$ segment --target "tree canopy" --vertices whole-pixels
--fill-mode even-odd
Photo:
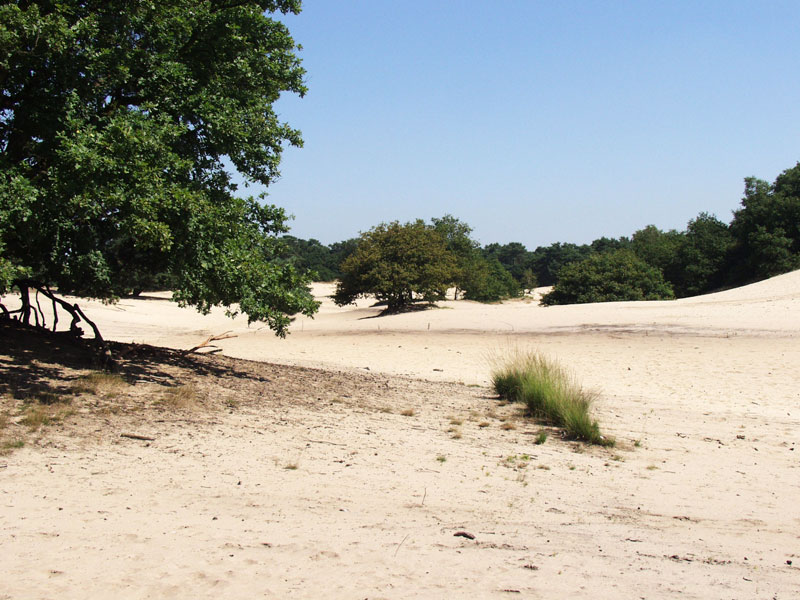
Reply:
[[[735,212],[730,228],[737,242],[733,252],[735,264],[733,280],[738,283],[767,278],[800,267],[800,162],[794,167],[786,170],[779,175],[773,184],[752,177],[745,179],[745,190],[740,209]]]
[[[254,198],[237,198],[231,165],[245,181],[268,184],[276,178],[283,146],[302,144],[299,132],[280,121],[272,106],[282,92],[305,94],[304,73],[288,28],[267,13],[300,11],[300,0],[214,2],[191,0],[108,2],[63,1],[2,2],[0,9],[0,293],[22,277],[75,294],[110,299],[132,292],[154,273],[167,273],[175,284],[174,299],[207,312],[214,305],[237,306],[252,320],[266,321],[277,333],[284,334],[293,313],[311,314],[317,309],[304,278],[289,264],[274,261],[282,246],[276,235],[287,231],[285,213]]]
[[[362,234],[355,251],[341,263],[342,278],[338,284],[334,297],[335,304],[342,305],[353,303],[357,298],[372,294],[380,301],[386,303],[388,312],[400,311],[418,300],[429,302],[443,299],[456,271],[456,261],[454,256],[447,248],[445,240],[439,232],[420,220],[405,224],[394,222],[381,224]]]

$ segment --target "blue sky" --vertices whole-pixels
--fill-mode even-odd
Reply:
[[[283,18],[302,49],[309,91],[305,98],[285,97],[276,106],[282,118],[303,131],[305,147],[285,151],[281,179],[268,188],[269,200],[295,216],[291,234],[330,243],[355,236],[382,221],[428,219],[450,213],[471,225],[480,243],[520,241],[530,249],[557,241],[583,243],[599,237],[628,235],[649,224],[680,229],[702,210],[729,221],[741,198],[745,175],[770,180],[800,160],[800,1],[702,2],[391,0],[306,0],[302,14]]]

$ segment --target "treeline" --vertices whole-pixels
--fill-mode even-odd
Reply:
[[[596,239],[589,244],[556,243],[529,251],[522,243],[480,245],[472,239],[470,226],[449,214],[425,226],[438,233],[457,262],[451,282],[468,298],[489,301],[514,296],[538,286],[556,286],[542,301],[549,304],[686,297],[749,283],[800,268],[800,167],[799,163],[780,174],[772,184],[752,177],[745,179],[744,197],[729,224],[705,212],[688,222],[685,231],[662,230],[651,224],[628,237]],[[368,232],[360,237],[326,246],[317,241],[285,236],[286,248],[282,259],[314,274],[321,281],[343,280],[348,275],[341,267],[368,236]]]

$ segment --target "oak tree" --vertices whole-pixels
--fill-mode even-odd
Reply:
[[[134,291],[154,273],[166,273],[174,284],[174,299],[205,311],[218,304],[266,323],[283,336],[293,313],[312,314],[317,308],[304,279],[292,266],[273,261],[282,247],[277,235],[287,231],[285,211],[252,197],[238,198],[234,171],[246,182],[268,185],[279,175],[278,166],[284,145],[301,145],[300,133],[281,121],[272,106],[283,92],[305,94],[304,74],[293,38],[274,13],[299,13],[300,0],[222,1],[183,0],[110,2],[77,0],[0,2],[0,294],[14,285],[24,294],[31,287],[111,300]]]

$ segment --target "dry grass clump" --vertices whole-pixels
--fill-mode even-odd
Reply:
[[[556,362],[536,352],[516,352],[502,361],[497,361],[491,373],[492,386],[501,398],[512,401],[525,403],[529,413],[544,422],[563,428],[568,438],[606,446],[614,446],[614,440],[601,434],[596,420],[592,419],[589,409],[598,394],[585,390],[577,384],[571,374]]]
[[[70,405],[72,399],[70,395],[66,395],[50,391],[38,391],[27,396],[23,401],[17,413],[18,423],[27,427],[31,431],[36,431],[42,427],[59,422],[75,413],[74,409]],[[9,419],[6,415],[6,425]]]
[[[73,382],[70,388],[73,393],[87,393],[97,395],[112,396],[117,394],[129,385],[120,375],[116,374],[101,372],[96,372],[81,377]]]
[[[0,457],[8,454],[14,450],[20,448],[24,445],[24,441],[18,438],[9,438],[5,437],[6,431],[10,423],[9,415],[5,412],[0,412]]]
[[[173,388],[169,388],[163,392],[161,399],[161,403],[165,406],[176,409],[186,409],[194,407],[199,403],[199,394],[197,388],[191,384],[185,384]]]

